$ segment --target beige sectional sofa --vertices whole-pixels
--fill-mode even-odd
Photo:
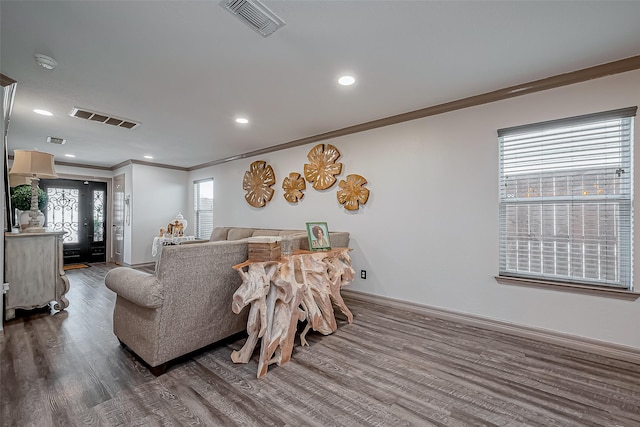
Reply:
[[[213,230],[210,240],[200,243],[164,247],[156,264],[155,275],[126,267],[118,267],[108,272],[105,278],[105,285],[117,294],[113,316],[114,333],[118,339],[148,365],[154,374],[159,375],[165,371],[170,361],[245,330],[248,310],[236,315],[231,311],[232,296],[241,283],[240,275],[231,267],[246,260],[248,251],[247,238],[255,236],[293,235],[294,248],[308,249],[306,230],[283,230],[230,227],[218,227]],[[349,232],[330,232],[331,245],[335,247],[347,247],[349,243]]]
[[[210,241],[238,240],[250,237],[263,236],[292,236],[294,243],[294,249],[298,249],[309,250],[309,245],[306,230],[294,230],[286,229],[282,230],[276,229],[246,228],[240,227],[215,227],[210,236]],[[331,247],[348,247],[349,241],[349,232],[329,232]]]

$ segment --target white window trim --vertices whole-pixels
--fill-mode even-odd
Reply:
[[[578,283],[553,281],[546,281],[538,279],[529,279],[507,276],[496,276],[495,278],[498,283],[505,285],[513,285],[560,291],[567,291],[584,294],[605,297],[627,300],[635,300],[640,298],[640,293],[624,289],[609,287],[591,286]]]
[[[614,286],[610,286],[606,284],[592,284],[561,279],[555,280],[551,277],[538,276],[534,274],[519,274],[506,271],[502,272],[503,263],[507,261],[501,258],[507,254],[503,252],[502,231],[503,221],[507,219],[500,218],[501,231],[500,240],[501,244],[500,265],[500,272],[496,279],[499,283],[504,284],[528,286],[547,288],[558,290],[564,290],[625,299],[636,299],[640,297],[640,293],[633,292],[633,281],[629,279],[629,288]],[[537,130],[545,128],[560,127],[567,124],[578,124],[605,120],[612,118],[632,117],[636,115],[637,107],[623,109],[577,117],[530,125],[521,126],[516,128],[502,129],[497,132],[500,137],[509,133],[533,132]],[[626,262],[631,263],[630,274],[633,275],[633,253]],[[499,198],[501,207],[507,202],[502,193]],[[500,180],[501,186],[503,181],[502,160],[501,161]],[[633,140],[632,138],[630,156],[633,156]],[[633,247],[633,236],[631,235],[631,247]],[[631,225],[634,219],[631,218]]]
[[[213,186],[214,179],[212,177],[193,181],[194,195],[193,193],[194,201],[194,234],[197,238],[204,239],[209,239],[210,235],[200,235],[199,231],[200,225],[198,220],[200,211],[201,212],[205,210],[199,208],[199,195],[196,190],[196,187],[200,184],[207,182],[211,182]],[[213,230],[213,204],[211,211],[212,219],[211,217],[212,222],[211,226]]]

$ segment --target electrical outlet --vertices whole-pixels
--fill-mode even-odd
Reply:
[[[366,270],[361,270],[360,275],[361,279],[366,279]]]

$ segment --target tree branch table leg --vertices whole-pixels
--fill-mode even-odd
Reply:
[[[308,345],[306,334],[312,329],[326,335],[333,333],[338,329],[333,306],[337,306],[351,324],[353,316],[340,295],[340,289],[353,281],[354,271],[350,264],[349,248],[339,248],[326,252],[306,252],[296,253],[277,261],[252,262],[248,261],[233,267],[241,275],[243,282],[234,295],[232,310],[237,314],[247,305],[251,305],[247,325],[248,337],[241,350],[232,352],[231,358],[234,363],[247,363],[251,358],[258,339],[262,339],[259,356],[257,378],[265,376],[269,365],[274,363],[281,365],[289,361],[292,354],[298,322],[306,320],[307,324],[300,336],[301,345]]]

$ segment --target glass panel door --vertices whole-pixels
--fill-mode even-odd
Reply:
[[[96,182],[58,179],[56,180],[41,180],[40,186],[46,191],[49,197],[46,213],[46,226],[52,229],[65,231],[64,242],[64,264],[92,262],[104,262],[106,258],[106,183]]]

